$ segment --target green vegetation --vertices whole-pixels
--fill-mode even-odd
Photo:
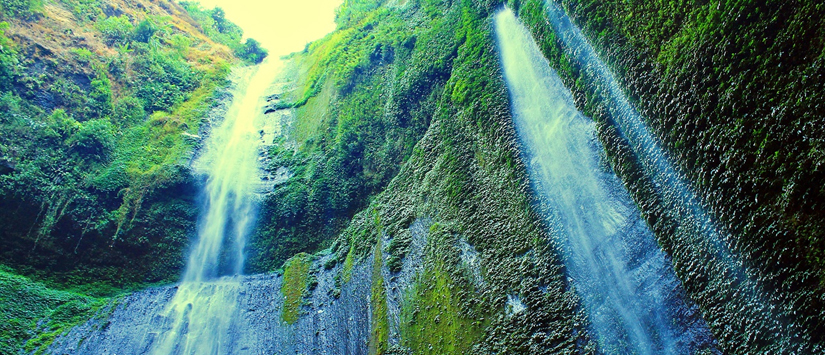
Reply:
[[[386,296],[386,291],[384,285],[384,278],[382,273],[383,265],[383,261],[382,242],[380,238],[375,246],[372,274],[372,279],[370,301],[370,308],[372,312],[371,319],[371,330],[368,349],[370,354],[383,354],[387,353],[389,345],[389,335],[388,310]]]
[[[467,354],[473,345],[483,334],[483,329],[486,324],[482,315],[490,315],[478,306],[473,307],[471,300],[475,291],[473,285],[461,276],[461,272],[455,268],[460,264],[456,248],[444,248],[439,246],[455,244],[454,236],[449,230],[435,223],[430,230],[428,253],[425,257],[428,261],[407,298],[402,323],[402,331],[405,336],[405,345],[415,354]]]
[[[196,226],[195,181],[188,167],[203,118],[216,103],[234,58],[231,51],[207,38],[177,4],[141,1],[137,4],[113,4],[105,14],[99,1],[68,0],[46,3],[28,2],[32,9],[46,13],[71,13],[68,19],[51,16],[10,16],[8,2],[2,3],[4,22],[0,23],[0,172],[0,261],[14,273],[25,275],[50,287],[97,295],[109,295],[151,283],[168,282],[178,277],[182,264],[181,254]],[[42,335],[48,337],[69,320],[51,319]],[[22,35],[17,43],[4,35],[10,28]],[[30,345],[36,347],[51,340],[43,338]],[[88,313],[71,311],[81,317]]]
[[[7,18],[16,18],[26,20],[32,20],[42,13],[43,3],[41,0],[2,0],[0,3],[0,19]]]
[[[241,28],[225,18],[225,13],[221,8],[217,7],[211,10],[202,9],[197,2],[184,1],[179,4],[184,7],[189,14],[201,27],[204,33],[215,42],[223,44],[229,47],[234,53],[238,57],[249,63],[254,64],[262,62],[267,55],[267,51],[261,47],[259,42],[251,38],[242,41],[243,33]]]
[[[718,221],[731,234],[725,237],[734,253],[742,256],[758,284],[771,294],[771,314],[794,314],[801,335],[773,331],[762,310],[746,316],[754,307],[733,296],[740,281],[735,276],[716,273],[699,239],[664,207],[668,198],[650,182],[625,141],[612,126],[605,105],[610,104],[582,67],[570,59],[563,44],[557,40],[548,23],[542,1],[517,1],[521,18],[529,25],[548,59],[574,94],[578,107],[599,122],[599,136],[607,149],[615,171],[619,173],[665,249],[674,259],[674,266],[692,298],[698,303],[722,347],[728,352],[777,352],[777,347],[794,346],[804,349],[823,342],[820,322],[825,308],[818,294],[823,294],[823,232],[822,179],[820,147],[822,108],[813,103],[822,100],[821,82],[811,80],[813,73],[822,71],[825,36],[821,24],[825,7],[812,1],[789,2],[731,1],[724,2],[612,1],[561,1],[565,8],[601,52],[634,103]],[[754,334],[745,340],[741,334]]]
[[[9,273],[5,271],[0,271],[0,316],[3,320],[0,324],[0,353],[11,354],[17,353],[19,349],[24,348],[29,352],[39,351],[50,344],[56,336],[68,330],[73,326],[87,319],[105,304],[105,300],[93,298],[79,294],[69,292],[52,290],[39,283],[33,282],[26,278]]]
[[[442,89],[449,75],[457,44],[454,33],[459,13],[453,10],[435,18],[421,18],[416,6],[400,8],[376,6],[369,13],[359,15],[360,20],[347,25],[339,23],[339,30],[316,42],[292,58],[299,78],[299,86],[284,99],[297,108],[298,117],[288,140],[279,142],[270,152],[272,172],[284,166],[293,173],[292,178],[267,196],[253,241],[248,265],[249,271],[273,270],[292,254],[303,251],[310,252],[325,248],[345,227],[354,214],[368,205],[369,200],[388,185],[428,127]]]
[[[350,270],[367,258],[385,236],[390,240],[380,262],[392,272],[396,270],[407,256],[413,237],[409,229],[415,218],[432,219],[435,223],[428,234],[422,262],[423,270],[415,280],[413,288],[405,297],[400,334],[402,349],[391,347],[385,353],[406,353],[461,354],[470,352],[487,353],[594,353],[586,322],[578,313],[578,298],[565,285],[562,268],[544,226],[535,211],[517,148],[504,85],[495,51],[489,17],[497,6],[469,1],[423,1],[399,8],[382,5],[388,16],[438,21],[438,35],[403,42],[417,50],[440,39],[427,57],[415,57],[408,66],[419,68],[439,61],[431,58],[445,58],[445,84],[429,94],[433,110],[427,111],[429,126],[402,162],[402,167],[382,192],[369,200],[369,205],[356,214],[331,247],[343,264],[339,282],[347,282]],[[359,83],[332,95],[333,114],[350,97],[369,94],[397,98],[402,102],[419,91],[393,91],[393,84],[365,85],[362,69],[353,71]],[[507,294],[518,294],[528,307],[524,312],[509,316],[504,314]],[[458,245],[463,239],[477,249],[478,270],[464,262]],[[380,320],[372,337],[373,349],[378,349],[383,329]],[[373,299],[378,299],[384,280],[373,279]],[[318,126],[322,127],[342,121],[325,118]],[[368,14],[354,13],[352,19],[366,19]],[[403,58],[396,47],[394,66]],[[302,149],[317,143],[308,138]],[[319,95],[307,100],[307,106],[323,95]],[[479,273],[484,282],[476,284]],[[299,116],[298,120],[316,118]]]
[[[301,308],[303,304],[304,297],[308,291],[307,289],[310,284],[310,273],[313,260],[312,254],[300,253],[289,259],[284,265],[283,281],[281,287],[281,292],[284,298],[283,308],[281,314],[282,320],[288,324],[294,324],[298,319],[301,314]]]

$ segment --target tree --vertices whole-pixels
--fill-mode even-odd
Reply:
[[[226,24],[225,13],[223,9],[219,7],[215,7],[212,12],[211,17],[215,23],[215,27],[219,32],[224,33],[226,29]]]
[[[259,42],[251,38],[248,38],[243,45],[236,50],[236,55],[240,58],[249,62],[257,64],[257,63],[261,63],[268,54],[267,50],[261,47]]]

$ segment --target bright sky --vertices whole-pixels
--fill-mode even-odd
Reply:
[[[243,28],[245,38],[251,37],[257,40],[274,55],[279,56],[298,51],[303,50],[306,44],[324,36],[335,28],[334,19],[335,9],[341,4],[341,0],[197,0],[205,9],[211,9],[217,6],[225,10],[226,18]]]

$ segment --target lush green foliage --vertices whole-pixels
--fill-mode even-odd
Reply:
[[[95,294],[108,294],[145,283],[176,279],[182,266],[181,254],[196,225],[195,182],[187,162],[198,142],[199,126],[205,114],[214,106],[218,88],[225,87],[231,53],[206,39],[185,21],[152,4],[144,4],[144,10],[122,8],[107,16],[96,1],[66,1],[45,6],[67,8],[79,21],[53,24],[53,18],[37,18],[38,32],[28,33],[30,41],[17,44],[0,34],[0,226],[0,262],[21,273],[57,286]],[[32,50],[39,42],[83,33],[101,38],[102,42],[87,41],[84,47],[71,47],[77,40],[60,42],[70,47],[54,47],[57,51],[43,53]],[[19,31],[28,31],[21,19],[10,23]]]
[[[17,54],[12,41],[5,36],[5,31],[8,27],[8,23],[4,22],[0,22],[0,90],[9,90],[11,87],[17,74],[19,62],[17,58]]]
[[[43,5],[42,0],[2,0],[0,3],[0,18],[17,18],[27,20],[33,19],[34,18],[41,13]]]
[[[219,43],[221,43],[233,50],[236,56],[250,63],[254,64],[262,62],[268,54],[266,49],[261,47],[259,42],[251,38],[242,41],[243,33],[242,28],[225,19],[225,12],[219,7],[209,10],[204,9],[196,2],[190,2],[184,1],[180,3],[188,12],[200,25],[207,36]]]
[[[239,47],[235,51],[235,55],[252,63],[260,63],[268,54],[266,50],[260,46],[260,43],[253,39],[249,38]]]
[[[366,14],[352,27],[343,28],[314,43],[292,60],[299,64],[298,72],[306,72],[296,91],[284,98],[297,108],[298,117],[289,140],[280,142],[270,152],[271,160],[269,168],[273,171],[286,166],[294,175],[267,197],[253,245],[249,266],[252,271],[274,270],[293,253],[323,249],[343,229],[354,214],[366,206],[370,198],[385,187],[395,175],[429,125],[439,95],[451,69],[451,63],[456,54],[456,10],[446,16],[427,18],[416,16],[417,8],[412,7],[405,10],[380,7]]]
[[[126,15],[119,16],[114,16],[99,20],[96,24],[96,28],[100,31],[106,40],[106,43],[111,46],[127,44],[132,34],[135,29],[133,25]]]
[[[175,52],[160,51],[142,46],[138,46],[138,54],[131,67],[136,73],[135,80],[141,83],[134,95],[143,101],[144,109],[150,112],[167,110],[180,104],[188,99],[188,95],[197,87],[203,75],[193,69],[182,57],[179,53]]]
[[[0,316],[3,320],[0,324],[0,352],[6,354],[16,354],[25,344],[25,349],[30,352],[48,345],[57,335],[90,316],[104,304],[103,300],[69,292],[52,290],[21,276],[14,275],[4,271],[0,271]],[[44,318],[45,322],[39,323]]]
[[[27,20],[32,19],[41,13],[42,7],[43,5],[41,0],[2,0],[0,3],[0,17],[11,18],[17,18]]]

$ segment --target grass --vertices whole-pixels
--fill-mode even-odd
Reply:
[[[3,320],[0,324],[0,353],[9,354],[17,353],[20,349],[24,349],[28,352],[40,353],[53,342],[55,338],[80,323],[87,320],[108,301],[103,298],[95,298],[71,292],[61,291],[48,288],[42,284],[32,281],[27,278],[9,273],[5,271],[0,271],[0,316]]]

